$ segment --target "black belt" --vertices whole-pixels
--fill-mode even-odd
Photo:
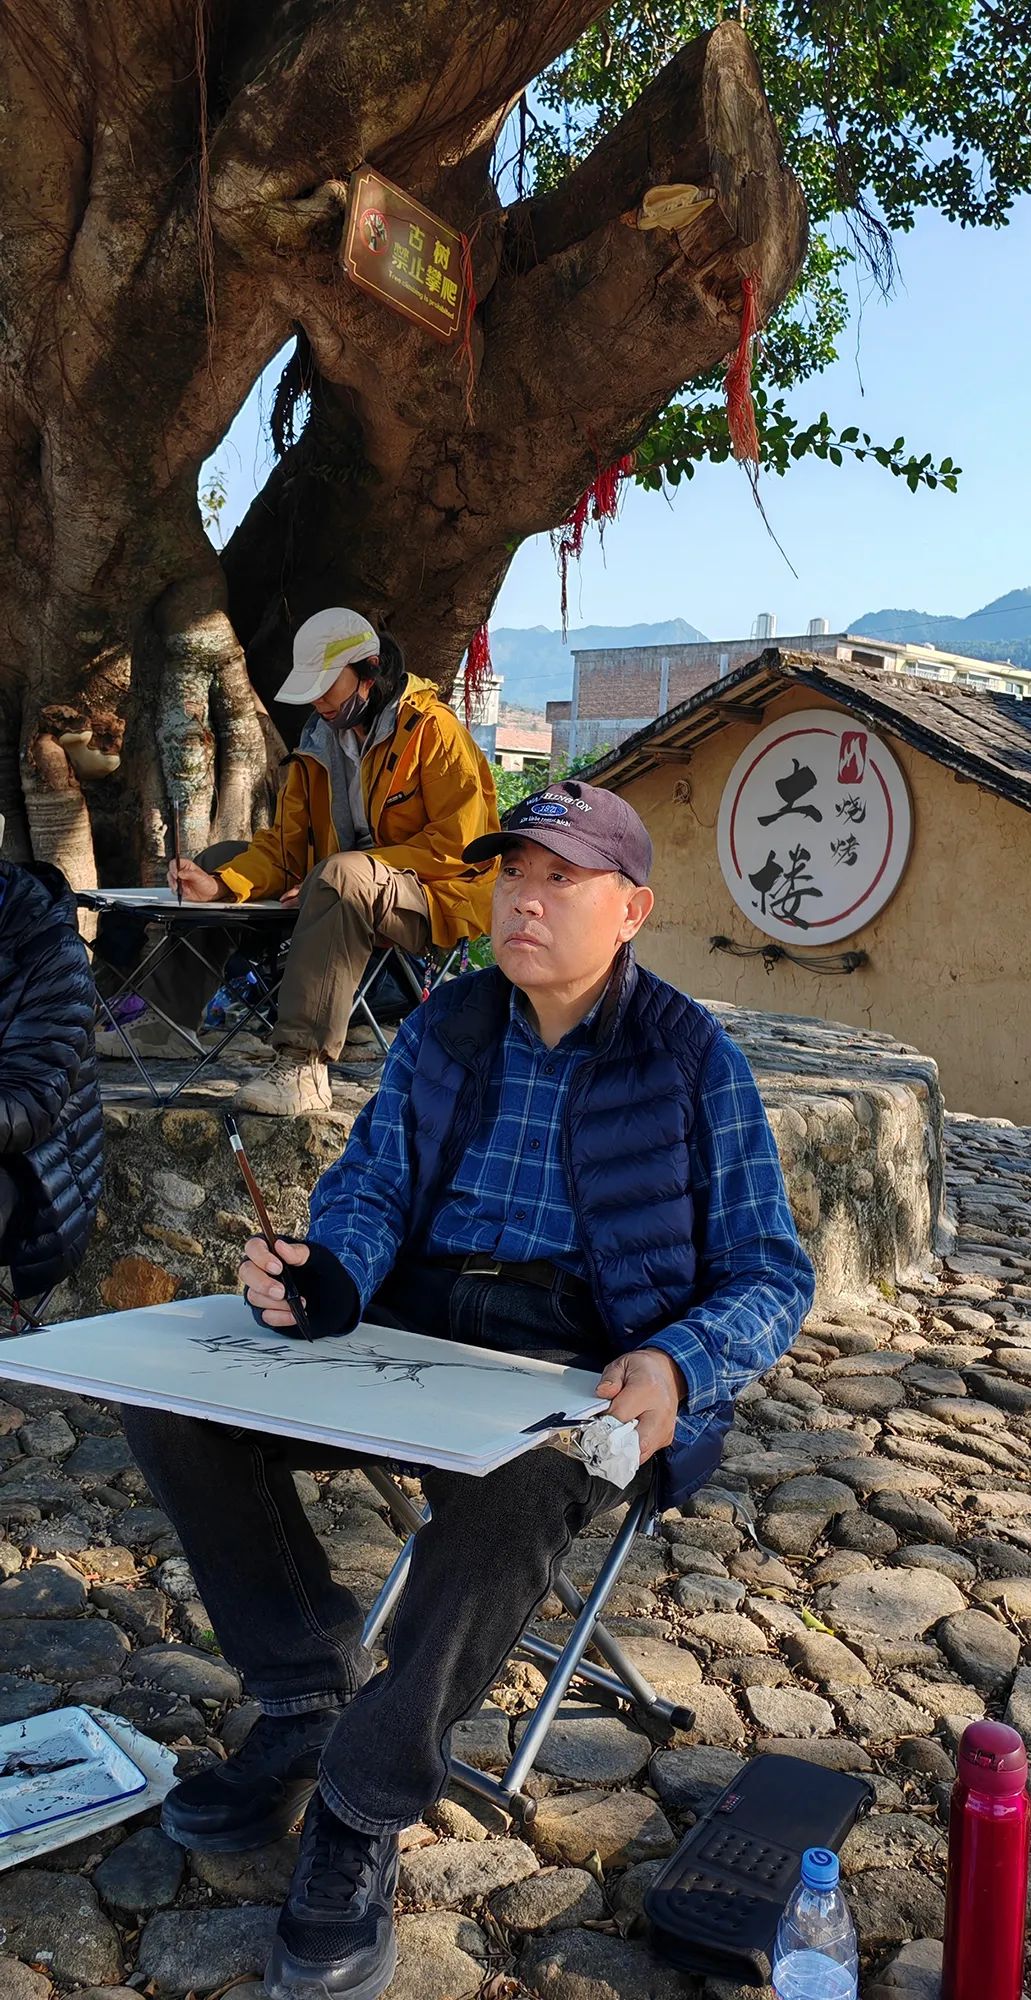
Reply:
[[[457,1270],[465,1275],[531,1284],[549,1291],[558,1280],[560,1290],[586,1301],[592,1296],[587,1282],[547,1260],[540,1259],[521,1263],[502,1262],[486,1253],[471,1254],[436,1257],[431,1261]]]

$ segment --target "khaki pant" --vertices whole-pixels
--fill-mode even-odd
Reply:
[[[382,941],[421,955],[431,946],[431,930],[427,897],[415,871],[392,869],[368,853],[358,850],[337,853],[315,867],[301,886],[296,917],[278,1002],[278,1018],[272,1046],[337,1061],[343,1048],[358,983],[376,943]],[[192,934],[214,970],[210,972],[191,954],[179,950],[153,981],[142,982],[143,998],[152,995],[171,1018],[193,1029],[218,985],[226,961],[234,949],[254,950],[257,932],[228,921]],[[245,842],[217,843],[197,857],[200,866],[212,873],[247,850]]]

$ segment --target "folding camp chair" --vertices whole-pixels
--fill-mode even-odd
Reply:
[[[114,1029],[155,1105],[169,1106],[215,1063],[244,1027],[267,1032],[287,957],[282,933],[296,922],[296,908],[268,902],[233,904],[230,920],[225,906],[156,900],[152,890],[118,889],[77,892],[77,905],[100,914],[115,912],[148,930],[142,956],[129,970],[107,967],[118,979],[111,991],[97,994],[98,1024]],[[205,930],[230,925],[237,936],[236,952],[246,959],[253,981],[253,995],[244,1001],[235,1019],[207,1046],[161,1007],[150,986],[154,974],[173,954],[184,951],[200,962],[217,982],[224,968],[210,960],[199,940]],[[170,1090],[162,1090],[119,1018],[115,1005],[125,994],[143,987],[149,1009],[194,1057]],[[84,939],[96,965],[106,964],[98,944],[99,935]]]
[[[351,1012],[351,1020],[360,1020],[370,1029],[383,1057],[388,1053],[389,1044],[371,1005],[370,996],[389,972],[404,989],[411,993],[413,1003],[426,999],[440,980],[468,967],[468,943],[463,939],[449,950],[440,951],[432,947],[422,961],[399,946],[380,940],[370,959],[357,989]],[[418,965],[425,965],[425,974],[416,969]]]
[[[57,1286],[53,1287],[39,1298],[31,1308],[18,1299],[6,1286],[0,1283],[0,1338],[16,1336],[29,1330],[38,1332],[45,1324],[43,1316]]]
[[[692,1727],[693,1712],[658,1695],[600,1620],[637,1534],[652,1536],[656,1532],[657,1510],[654,1486],[632,1501],[585,1599],[560,1569],[551,1587],[575,1623],[561,1648],[527,1629],[514,1650],[545,1670],[547,1684],[517,1748],[501,1778],[495,1778],[452,1756],[450,1763],[451,1778],[493,1803],[525,1827],[535,1818],[537,1803],[523,1788],[557,1710],[575,1676],[611,1702],[630,1704],[639,1716],[659,1723],[664,1732]],[[381,1465],[367,1463],[362,1467],[371,1484],[385,1501],[396,1524],[408,1531],[408,1538],[367,1617],[362,1644],[371,1649],[394,1610],[405,1583],[415,1537],[429,1515],[429,1507],[421,1514]],[[592,1646],[607,1664],[600,1668],[583,1657]]]

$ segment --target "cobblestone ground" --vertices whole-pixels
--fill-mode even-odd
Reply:
[[[684,1828],[756,1747],[771,1746],[872,1777],[878,1807],[850,1836],[842,1857],[863,1951],[863,2000],[937,2000],[947,1805],[956,1744],[966,1719],[986,1712],[1012,1720],[1031,1744],[1031,1473],[1031,1130],[952,1118],[948,1138],[957,1241],[939,1285],[814,1316],[788,1359],[744,1399],[718,1479],[632,1553],[611,1618],[660,1689],[695,1709],[695,1729],[657,1747],[631,1720],[575,1702],[559,1717],[536,1780],[539,1815],[525,1838],[457,1792],[404,1838],[400,1965],[391,2000],[516,2000],[745,2000],[745,1988],[683,1978],[651,1956],[640,1913],[643,1891]],[[239,1744],[252,1718],[235,1674],[217,1653],[170,1524],[153,1505],[110,1412],[78,1398],[11,1387],[0,1431],[0,1720],[36,1713],[69,1698],[103,1704],[177,1749],[187,1771]],[[0,2000],[49,2000],[53,1993],[130,2000],[132,1992],[260,1999],[257,1971],[290,1871],[294,1840],[243,1858],[186,1855],[143,1820],[0,1875]],[[338,1572],[371,1597],[397,1545],[359,1474],[297,1479]],[[532,1667],[512,1666],[460,1746],[482,1768],[500,1768],[538,1679]],[[574,1579],[589,1575],[600,1541],[586,1537],[570,1559]]]

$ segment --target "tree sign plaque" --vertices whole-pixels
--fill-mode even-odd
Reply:
[[[344,262],[347,273],[360,288],[445,343],[460,340],[464,302],[461,235],[369,166],[361,166],[351,175]]]
[[[911,845],[912,813],[903,771],[879,737],[841,711],[816,709],[787,714],[757,733],[735,763],[724,788],[717,823],[717,850],[724,879],[738,908],[758,930],[781,942],[833,943],[859,931],[887,904],[902,877]]]

